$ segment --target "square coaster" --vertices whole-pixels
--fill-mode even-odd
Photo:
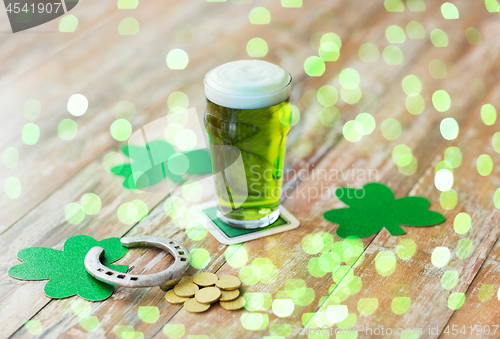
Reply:
[[[268,236],[294,229],[300,227],[300,222],[287,210],[282,206],[280,206],[280,217],[272,224],[265,227],[254,229],[241,229],[230,226],[222,222],[216,215],[216,211],[217,205],[216,200],[202,204],[193,207],[192,210],[197,218],[216,239],[221,243],[226,245],[230,245],[244,242]]]

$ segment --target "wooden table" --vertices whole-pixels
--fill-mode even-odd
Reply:
[[[1,23],[0,151],[12,146],[19,152],[19,163],[14,168],[0,167],[2,185],[11,176],[19,179],[22,189],[17,199],[0,194],[0,266],[0,338],[42,337],[87,338],[156,338],[175,337],[173,329],[185,329],[184,338],[230,338],[295,337],[289,326],[313,327],[328,323],[325,306],[336,304],[348,305],[349,315],[339,326],[361,325],[367,328],[424,329],[420,338],[454,337],[467,338],[500,337],[500,331],[493,333],[500,320],[499,284],[500,270],[499,214],[494,202],[495,191],[500,187],[497,146],[492,141],[499,124],[485,125],[479,111],[488,102],[500,110],[500,63],[499,14],[487,10],[483,1],[453,0],[461,16],[456,20],[444,20],[438,1],[407,1],[402,12],[388,12],[381,1],[305,1],[301,8],[283,8],[279,1],[246,0],[221,3],[169,0],[140,3],[136,9],[118,9],[115,1],[86,0],[70,12],[80,20],[74,33],[58,33],[58,19],[39,27],[12,35],[5,15]],[[173,91],[183,91],[200,116],[204,110],[203,75],[210,69],[227,61],[247,58],[246,43],[255,36],[266,40],[269,51],[263,59],[281,65],[294,76],[291,101],[300,111],[300,120],[290,131],[286,168],[308,174],[288,179],[283,203],[302,223],[296,230],[230,247],[218,243],[209,233],[193,240],[164,213],[167,192],[138,192],[123,188],[122,179],[109,173],[102,162],[110,152],[117,152],[127,142],[119,142],[110,135],[116,103],[126,100],[134,103],[136,112],[130,121],[134,131],[168,113],[167,99]],[[191,249],[204,249],[210,258],[205,267],[188,269],[187,275],[201,271],[238,275],[243,266],[271,262],[276,267],[241,288],[257,298],[246,310],[227,312],[217,305],[204,314],[190,314],[181,307],[168,304],[160,288],[119,289],[106,301],[89,303],[78,297],[52,301],[43,292],[44,282],[19,281],[7,276],[8,269],[19,262],[15,254],[24,247],[39,246],[61,249],[66,239],[75,234],[89,235],[97,239],[146,234],[173,237]],[[326,231],[338,244],[344,240],[335,235],[336,226],[322,218],[324,211],[345,206],[334,196],[311,194],[317,190],[333,193],[340,186],[362,187],[369,180],[383,182],[393,189],[395,196],[420,195],[429,198],[432,209],[443,213],[447,220],[439,226],[427,228],[405,228],[407,235],[391,236],[385,230],[363,240],[364,254],[351,271],[357,279],[334,282],[331,272],[316,273],[314,266],[323,249],[305,251],[308,235]],[[340,121],[332,127],[323,126],[316,91],[327,83],[340,91],[339,74],[344,68],[354,68],[360,74],[361,101],[352,105],[339,98]],[[326,63],[326,70],[320,78],[306,75],[303,61],[317,54],[319,32],[334,32],[343,39],[338,61]],[[119,263],[130,264],[133,273],[156,272],[167,266],[171,259],[159,250],[131,250]],[[451,192],[442,194],[434,185],[435,170],[442,167],[445,151],[452,146],[459,148],[463,157],[459,166],[453,169],[456,205]],[[98,195],[103,205],[99,212],[74,225],[65,220],[65,207],[90,191]],[[420,78],[425,108],[421,114],[413,115],[406,110],[402,81],[410,73]],[[368,112],[377,120],[374,132],[353,143],[343,138],[343,126],[362,112]],[[32,97],[41,102],[41,114],[33,121],[41,131],[37,144],[25,145],[20,134],[28,121],[22,114],[24,103]],[[407,33],[405,43],[390,44],[384,35],[390,24],[405,28],[412,20],[421,23],[425,30],[424,39],[411,39]],[[141,199],[150,213],[140,222],[125,225],[116,215],[120,204]],[[179,47],[189,54],[189,65],[183,70],[170,70],[164,61],[168,52]],[[66,109],[68,98],[78,92],[88,97],[89,108],[83,116],[73,117]],[[378,253],[395,253],[396,267],[392,274],[380,275],[374,262]],[[410,166],[398,168],[393,159],[393,149],[400,144],[409,146],[415,159]],[[79,125],[75,139],[64,141],[58,135],[58,122],[70,118]],[[257,6],[265,6],[271,14],[270,25],[250,25],[248,15]],[[458,138],[446,141],[440,133],[440,122],[450,116],[459,124]],[[119,36],[117,25],[128,16],[135,17],[141,26],[137,35]],[[451,96],[451,108],[443,113],[436,110],[431,102],[434,91],[445,90]],[[272,300],[293,299],[293,313],[280,319],[273,311]],[[389,65],[381,54],[388,45],[398,46],[404,57],[399,65]],[[470,231],[459,235],[454,229],[454,218],[460,211],[471,215]],[[439,268],[430,260],[437,246],[450,249],[451,260]],[[482,153],[492,156],[493,171],[484,177],[477,172],[477,160]],[[381,53],[370,55],[374,62],[362,62],[358,52],[361,45],[370,41]],[[431,32],[438,28],[447,33],[449,44],[438,48],[430,41]],[[381,127],[386,119],[396,119],[402,127],[401,134],[389,131],[384,138]],[[479,44],[471,44],[465,35],[468,27],[476,27],[482,36]],[[141,320],[138,309],[159,310],[159,318]],[[417,252],[407,258],[400,251],[413,242]],[[335,179],[313,175],[323,170],[340,173]],[[358,337],[401,337],[394,334],[372,335],[360,331]],[[466,297],[463,305],[455,310],[453,300],[462,296]],[[438,64],[441,59],[447,70],[444,75]],[[389,10],[400,3],[387,0]],[[79,301],[85,312],[74,312]],[[195,29],[195,37],[189,41],[189,31]],[[357,176],[369,170],[375,176]],[[469,30],[469,40],[475,43],[473,31]],[[486,325],[492,330],[490,336],[485,335]],[[459,281],[442,279],[456,275]],[[202,200],[214,197],[209,191]]]

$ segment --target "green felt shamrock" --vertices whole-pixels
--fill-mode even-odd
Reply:
[[[395,199],[394,195],[390,188],[383,184],[379,183],[368,183],[361,189],[342,187],[336,190],[336,196],[350,208],[333,209],[324,213],[324,218],[331,222],[339,224],[336,232],[339,237],[346,238],[349,236],[353,236],[361,238],[375,234],[384,228],[388,230],[391,235],[398,235],[406,233],[399,225],[414,226],[430,226],[442,223],[445,219],[443,215],[437,212],[428,210],[430,204],[429,200],[423,197],[414,196]]]
[[[104,248],[105,252],[103,264],[120,272],[126,272],[128,265],[109,265],[113,262],[121,258],[127,253],[128,249],[122,246],[119,238],[110,238],[99,241],[87,235],[75,235],[65,242],[63,251],[50,248],[40,247],[25,248],[18,252],[18,257],[23,263],[12,267],[8,272],[12,277],[23,280],[42,280],[49,279],[44,290],[47,296],[53,298],[66,298],[76,294],[88,300],[97,301],[106,299],[112,294],[114,287],[97,280],[87,273],[84,264],[84,259],[88,251],[95,246],[100,246]]]
[[[140,146],[130,146],[126,145],[122,147],[122,152],[131,159],[132,163],[120,165],[111,168],[111,173],[124,177],[123,187],[133,189],[140,189],[155,185],[167,177],[175,183],[181,183],[186,180],[180,174],[202,174],[211,173],[212,169],[209,150],[199,149],[183,152],[176,152],[171,144],[165,141],[157,140],[148,144],[144,147]],[[136,177],[132,174],[136,172]]]

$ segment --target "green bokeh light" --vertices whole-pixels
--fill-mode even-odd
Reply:
[[[265,24],[269,24],[271,20],[271,15],[269,11],[264,7],[255,7],[250,11],[249,16],[249,20],[251,24],[259,24],[257,25]]]
[[[451,105],[451,99],[449,94],[444,90],[438,90],[433,93],[432,97],[432,101],[433,105],[437,111],[442,112],[448,111],[450,109]]]
[[[111,124],[110,128],[110,132],[113,138],[118,141],[124,141],[128,139],[132,133],[132,127],[129,121],[128,121],[124,119],[117,119]]]
[[[89,332],[93,332],[97,330],[99,326],[99,321],[97,317],[95,316],[88,316],[90,317],[81,318],[79,322],[81,327],[85,330]]]
[[[451,293],[451,294],[448,299],[448,307],[452,310],[457,310],[462,307],[464,303],[466,298],[465,293]]]
[[[404,58],[403,52],[402,52],[400,48],[396,46],[390,45],[385,48],[383,52],[383,58],[385,62],[389,65],[399,65],[403,62]]]
[[[267,55],[269,49],[267,43],[264,39],[256,37],[249,40],[246,47],[247,53],[250,57],[263,57]]]
[[[462,161],[462,154],[459,148],[454,146],[450,147],[448,147],[445,151],[444,156],[444,160],[454,168],[458,168],[460,165]]]
[[[446,77],[447,73],[447,69],[446,65],[442,60],[438,59],[434,59],[429,62],[429,67],[428,65],[429,72],[434,79],[443,79]]]
[[[24,325],[24,326],[28,333],[29,333],[35,336],[41,334],[43,331],[43,327],[40,321],[38,320],[28,320]]]
[[[75,225],[79,224],[84,220],[85,216],[85,212],[83,208],[80,204],[73,202],[74,203],[69,203],[65,208],[64,214],[66,219],[68,223]]]
[[[73,32],[77,29],[78,25],[78,20],[74,15],[68,14],[62,18],[59,22],[58,28],[59,32],[64,32],[66,33]]]
[[[452,189],[444,192],[441,192],[439,201],[442,208],[446,210],[452,210],[456,205],[458,201],[458,196],[456,191]]]
[[[118,0],[117,5],[118,9],[136,9],[138,6],[139,1],[137,0]]]
[[[386,29],[385,34],[386,38],[390,44],[400,44],[405,42],[406,41],[406,37],[405,32],[400,26],[396,25],[391,25]]]
[[[398,120],[391,118],[384,120],[381,125],[381,131],[383,136],[388,140],[396,140],[401,135],[402,129],[401,125]]]
[[[381,251],[379,252],[378,252],[375,258],[375,266],[377,273],[383,276],[388,276],[392,274],[395,270],[396,268],[396,259],[395,254],[391,251]]]
[[[481,302],[485,302],[489,300],[493,297],[495,290],[495,286],[490,284],[482,284],[478,292],[478,298]]]
[[[326,67],[324,60],[317,56],[311,56],[306,59],[304,63],[304,69],[306,74],[312,77],[318,77],[324,74]]]
[[[359,47],[358,54],[361,60],[368,63],[375,62],[380,58],[380,52],[378,48],[375,44],[369,42],[363,44]]]
[[[446,266],[450,260],[451,256],[451,252],[450,251],[447,247],[439,246],[433,250],[431,257],[431,261],[433,265],[439,268]]]
[[[452,289],[458,284],[459,278],[459,273],[455,271],[451,270],[447,270],[449,271],[445,271],[441,279],[441,285],[444,289],[448,290]]]
[[[426,11],[426,6],[424,1],[422,0],[407,0],[407,4],[408,8],[411,12],[422,12]]]
[[[67,105],[67,109],[70,114],[74,116],[80,116],[84,114],[87,110],[89,105],[88,100],[84,95],[80,94],[72,94],[68,100]]]
[[[486,8],[489,12],[500,12],[500,5],[497,0],[485,0],[485,4]]]
[[[362,126],[362,130],[357,131],[364,135],[368,135],[372,133],[375,130],[376,124],[375,118],[370,114],[368,113],[361,113],[356,116],[355,121],[359,122]],[[355,124],[355,127],[360,125]]]
[[[61,120],[58,126],[58,134],[61,139],[66,140],[70,140],[74,139],[77,134],[78,128],[78,127],[77,123],[73,120],[68,118],[69,119],[65,119]]]
[[[327,107],[335,105],[338,99],[338,93],[336,89],[332,86],[328,85],[323,85],[325,86],[320,87],[317,92],[317,98],[318,100],[322,105]]]
[[[459,259],[465,259],[469,258],[472,254],[474,249],[473,242],[469,239],[465,238],[459,240],[456,247],[456,254]]]
[[[97,194],[93,193],[86,193],[81,197],[80,202],[80,203],[84,210],[86,214],[90,215],[94,215],[98,213],[100,211],[101,207],[101,200]]]
[[[30,120],[34,120],[40,115],[41,111],[41,104],[38,100],[31,98],[26,101],[23,107],[23,114],[26,119]]]
[[[494,124],[496,122],[497,116],[497,112],[494,106],[490,104],[486,104],[482,106],[481,111],[481,117],[484,123],[489,126]]]
[[[190,265],[197,269],[202,269],[207,267],[211,260],[209,252],[206,249],[202,248],[195,248],[190,251]]]
[[[492,140],[492,145],[496,153],[500,153],[500,132],[497,132],[493,135]]]
[[[23,127],[22,132],[22,141],[27,145],[33,145],[37,143],[39,139],[40,135],[40,130],[38,126],[36,124],[32,123],[28,123]]]
[[[412,258],[416,252],[417,248],[416,242],[411,239],[407,238],[408,239],[403,239],[399,241],[396,247],[396,251],[398,256],[402,259],[404,260],[408,260]]]
[[[348,104],[352,104],[352,105],[357,103],[361,100],[362,96],[362,92],[359,86],[352,89],[347,89],[349,88],[342,87],[340,91],[340,95],[343,101]]]
[[[185,332],[185,325],[183,324],[165,324],[163,327],[163,332],[167,338],[172,339],[179,339],[184,336]]]
[[[117,119],[125,119],[130,121],[135,116],[136,110],[134,105],[129,101],[119,101],[115,106],[114,110],[114,114]]]
[[[358,87],[360,83],[360,76],[359,74],[355,69],[351,68],[346,68],[341,71],[339,75],[339,81],[342,87],[346,88],[347,89],[354,89]]]
[[[340,49],[336,43],[330,41],[326,41],[326,42],[321,43],[318,49],[318,53],[321,59],[328,62],[332,62],[337,61],[340,56]]]
[[[447,35],[443,30],[439,29],[434,29],[430,34],[431,41],[435,47],[444,47],[448,46],[449,42],[448,36]]]
[[[457,7],[453,4],[449,2],[446,2],[441,5],[441,12],[444,18],[449,20],[452,19],[458,19],[459,17],[459,11]]]
[[[403,90],[408,96],[417,95],[422,91],[422,84],[418,76],[414,75],[407,75],[402,81],[402,86]]]
[[[471,219],[470,215],[464,212],[459,212],[456,216],[453,223],[454,229],[457,234],[461,234],[461,235],[465,234],[470,230],[471,226]]]
[[[183,50],[181,49],[173,49],[167,54],[166,61],[167,67],[168,67],[172,70],[182,70],[186,68],[189,63],[189,57],[187,53]]]
[[[470,27],[466,29],[466,37],[468,41],[471,45],[476,45],[481,43],[482,41],[482,36],[480,32],[477,28],[473,27]]]
[[[357,307],[359,314],[367,316],[373,314],[377,310],[379,306],[378,299],[376,298],[360,298],[358,302]]]
[[[482,176],[486,176],[490,175],[493,169],[493,161],[491,157],[487,154],[483,154],[478,157],[477,163],[477,167],[478,173]]]
[[[402,1],[400,0],[384,0],[384,5],[385,9],[389,12],[403,12],[404,10],[404,5]]]
[[[330,107],[325,107],[321,109],[319,114],[319,118],[322,124],[327,127],[332,127],[336,125],[340,120],[340,112],[338,108],[334,106]]]
[[[409,38],[412,39],[424,39],[425,37],[425,30],[422,24],[416,21],[412,21],[407,24],[406,28],[406,32]]]
[[[4,191],[9,198],[11,199],[15,199],[19,197],[21,193],[22,189],[21,183],[17,177],[11,177],[7,178],[4,184]]]
[[[135,18],[131,17],[128,17],[121,20],[118,26],[118,31],[120,35],[134,35],[138,33],[139,29],[139,23]]]
[[[405,106],[408,112],[413,115],[418,115],[422,113],[425,109],[425,101],[423,97],[421,95],[417,94],[417,95],[408,96],[405,100]]]
[[[350,120],[345,123],[342,130],[344,138],[349,141],[351,142],[355,142],[360,141],[363,135],[363,125],[359,122],[354,120]]]
[[[138,315],[140,319],[144,322],[149,323],[149,324],[154,323],[158,320],[160,315],[159,308],[155,306],[139,306],[138,311]]]
[[[392,301],[391,305],[391,309],[395,314],[399,315],[403,314],[407,312],[411,306],[412,303],[410,298],[408,297],[395,297]]]
[[[2,161],[5,167],[11,169],[16,167],[19,161],[19,154],[18,150],[14,147],[6,147],[2,153]]]
[[[281,0],[281,3],[282,7],[287,8],[299,8],[303,6],[302,0]]]

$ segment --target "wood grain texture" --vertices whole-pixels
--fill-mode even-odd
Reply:
[[[24,146],[19,136],[24,121],[21,114],[0,127],[0,147],[14,146],[19,150],[21,161],[15,170],[0,168],[0,179],[16,174],[23,184],[23,195],[15,201],[0,195],[0,209],[9,211],[0,224],[0,275],[0,337],[33,337],[23,324],[28,320],[41,321],[44,338],[100,337],[113,338],[115,325],[131,326],[146,337],[165,338],[164,324],[184,324],[187,335],[207,335],[213,338],[258,338],[275,334],[280,324],[303,326],[324,318],[324,296],[332,298],[350,282],[347,278],[335,284],[330,273],[314,278],[307,267],[312,256],[301,248],[305,235],[324,231],[333,235],[336,242],[343,241],[334,234],[336,226],[321,217],[326,210],[344,206],[332,194],[341,185],[360,187],[369,180],[382,181],[393,189],[396,196],[423,195],[433,201],[431,208],[444,213],[448,221],[433,228],[405,228],[407,235],[392,237],[385,231],[363,240],[364,254],[352,272],[361,279],[362,289],[341,301],[357,317],[357,325],[394,328],[439,326],[439,333],[421,337],[437,338],[447,325],[495,324],[499,310],[495,277],[499,272],[498,213],[493,204],[493,194],[499,186],[497,167],[488,177],[481,177],[476,170],[477,157],[485,152],[498,159],[490,140],[497,127],[484,125],[479,115],[482,104],[489,102],[499,108],[500,89],[498,85],[500,42],[494,37],[500,26],[497,14],[487,12],[483,5],[464,0],[454,2],[460,10],[460,20],[443,20],[439,3],[427,1],[426,12],[388,13],[381,2],[354,1],[306,1],[301,9],[282,8],[278,2],[255,1],[249,4],[163,1],[153,6],[141,2],[137,10],[126,12],[139,20],[141,27],[138,36],[120,37],[115,29],[125,14],[113,4],[88,0],[71,11],[81,19],[77,33],[60,38],[61,33],[44,41],[25,34],[21,43],[1,38],[0,44],[14,47],[0,52],[10,63],[0,66],[2,98],[11,98],[0,116],[2,120],[21,108],[25,99],[43,94],[42,114],[36,121],[43,133],[35,146]],[[121,180],[102,169],[103,155],[120,147],[108,132],[116,102],[130,99],[138,110],[131,124],[135,130],[167,114],[167,95],[176,90],[184,91],[200,116],[205,108],[201,79],[207,70],[225,61],[246,58],[245,42],[256,36],[266,39],[270,50],[265,59],[282,65],[295,77],[291,101],[301,110],[301,122],[292,128],[289,140],[284,205],[302,222],[299,229],[233,247],[247,256],[244,266],[264,258],[272,262],[277,271],[242,287],[242,292],[269,293],[273,299],[289,298],[284,288],[290,279],[302,279],[315,296],[301,305],[296,304],[290,317],[276,317],[270,304],[257,311],[242,310],[231,313],[215,305],[205,314],[190,314],[179,306],[167,304],[161,289],[119,289],[109,300],[90,304],[91,310],[86,316],[97,317],[100,326],[93,332],[86,331],[71,306],[76,299],[50,300],[43,294],[43,282],[20,282],[8,277],[7,270],[18,262],[15,253],[26,246],[60,247],[71,234],[87,234],[99,239],[111,236],[151,234],[172,237],[190,248],[206,249],[211,261],[202,271],[238,275],[242,266],[232,263],[229,251],[209,234],[195,241],[163,211],[169,192],[139,193],[122,188]],[[363,97],[375,100],[350,106],[339,99],[340,121],[335,127],[323,127],[319,117],[320,103],[306,92],[328,83],[340,89],[338,73],[349,66],[360,72]],[[423,24],[427,37],[399,45],[405,57],[400,66],[387,65],[381,57],[375,64],[360,61],[357,50],[362,43],[372,42],[382,51],[388,44],[383,32],[392,23],[403,27],[413,19]],[[314,32],[337,32],[343,41],[339,61],[327,64],[326,73],[320,78],[308,77],[303,71],[303,60],[317,52],[311,49],[309,39]],[[439,207],[439,194],[434,185],[434,168],[450,145],[462,149],[463,163],[454,171],[458,205],[448,212]],[[65,107],[68,96],[77,92],[85,94],[91,104],[86,115],[77,118],[78,136],[70,142],[62,142],[57,135],[57,122],[70,117]],[[89,191],[98,194],[104,206],[96,216],[87,216],[80,225],[71,225],[64,219],[64,207]],[[134,273],[154,272],[166,267],[172,261],[158,250],[133,250],[117,263],[128,263]],[[398,259],[394,273],[382,277],[375,268],[376,255],[382,251],[397,252],[401,239],[413,239],[418,250],[410,260]],[[416,74],[422,82],[426,108],[422,114],[414,117],[406,111],[401,81],[408,74]],[[342,125],[365,110],[376,118],[377,130],[352,144],[342,137]],[[120,204],[139,198],[148,205],[149,215],[136,224],[126,225],[118,220],[116,212]],[[409,145],[419,162],[415,175],[403,176],[390,157],[397,144]],[[186,49],[191,60],[187,70],[177,73],[165,67],[165,54],[172,48]],[[446,142],[439,133],[439,122],[450,115],[461,125],[458,139]],[[449,91],[452,101],[451,110],[441,114],[432,107],[431,94],[440,88]],[[403,133],[397,140],[388,141],[381,135],[380,124],[389,117],[400,121]],[[271,25],[249,25],[248,12],[258,4],[271,10]],[[179,24],[188,22],[196,28],[196,40],[176,43],[172,33]],[[462,210],[472,216],[472,229],[464,236],[453,231],[453,218]],[[432,251],[439,245],[450,249],[453,257],[445,267],[437,268],[431,262]],[[438,58],[445,62],[449,73],[443,80],[432,79],[427,68],[430,60]],[[438,27],[448,32],[449,47],[436,49],[429,40],[429,32]],[[269,322],[261,330],[248,330],[242,326],[248,313],[259,313]],[[439,283],[445,270],[456,270],[460,276],[457,286],[447,291]],[[373,315],[360,315],[358,302],[362,298],[377,298],[379,307]],[[146,323],[138,315],[140,306],[157,306],[161,316],[153,323]],[[455,312],[447,306],[448,296],[455,292],[466,293],[465,305]],[[397,316],[391,308],[395,297],[411,297],[411,308]],[[464,30],[472,25],[481,31],[483,42],[472,47],[465,38]],[[469,257],[461,259],[456,256],[457,242],[467,237],[474,245]],[[478,100],[469,90],[474,78],[483,80],[488,95]],[[333,180],[315,174],[334,170],[345,175]],[[352,177],[346,174],[372,170],[376,177]],[[200,201],[210,201],[214,192],[207,186]],[[485,300],[489,292],[482,285],[493,285],[494,295]],[[307,177],[292,175],[303,168]],[[301,147],[311,147],[309,154],[301,154]],[[17,55],[24,55],[18,63],[12,59]],[[316,317],[308,323],[304,314]],[[199,272],[192,266],[187,274]]]

